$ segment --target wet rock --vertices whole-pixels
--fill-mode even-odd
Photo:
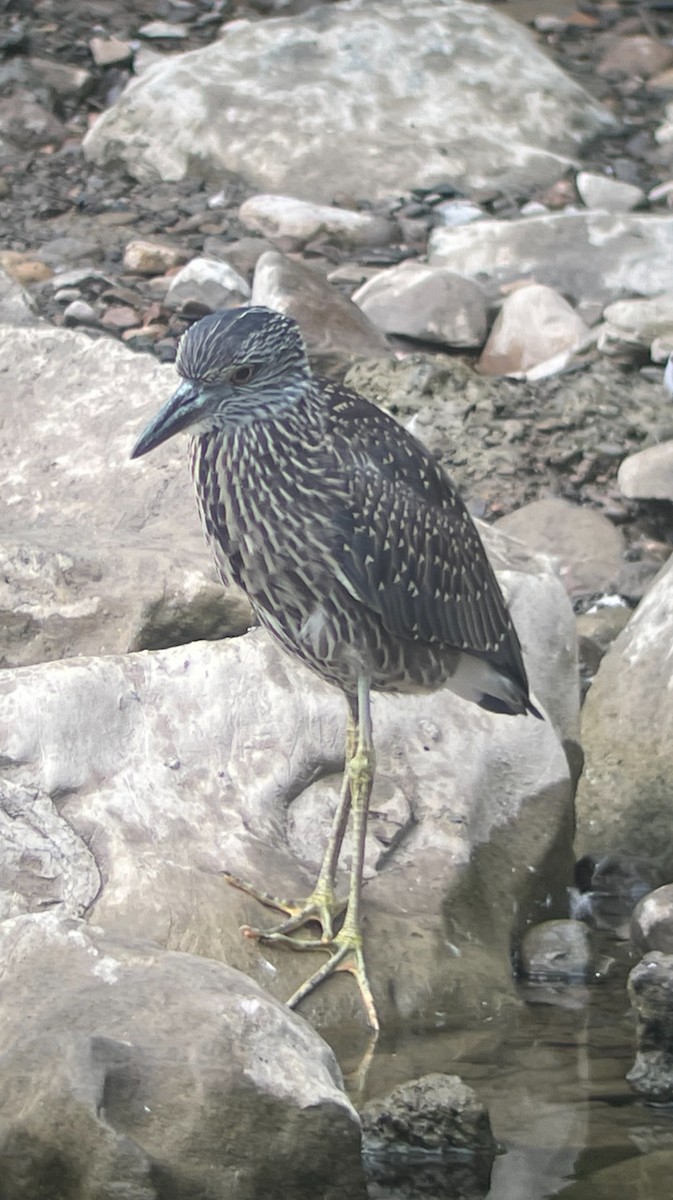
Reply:
[[[332,206],[312,204],[286,196],[272,195],[256,195],[245,201],[239,209],[239,217],[245,226],[272,240],[282,239],[287,243],[283,248],[299,249],[308,242],[318,238],[324,238],[333,244],[347,248],[386,245],[394,239],[395,227],[392,222],[369,213],[353,211]]]
[[[0,924],[0,966],[5,985],[0,1003],[0,1152],[3,1164],[3,1187],[18,1200],[56,1191],[60,1196],[119,1194],[155,1200],[167,1194],[254,1197],[321,1195],[330,1200],[364,1200],[358,1117],[344,1094],[333,1053],[308,1025],[231,967],[183,953],[166,953],[151,944],[111,937],[96,927],[48,914],[13,918]],[[305,1154],[306,1142],[321,1145],[324,1154]]]
[[[223,172],[240,173],[257,188],[330,204],[338,193],[362,194],[363,162],[358,131],[367,133],[367,196],[374,199],[402,193],[411,186],[432,186],[448,177],[479,185],[491,180],[499,187],[528,186],[557,178],[587,138],[612,126],[615,120],[545,56],[527,30],[497,12],[455,0],[414,0],[399,10],[378,2],[355,3],[346,11],[337,4],[269,21],[240,21],[225,27],[223,38],[206,48],[172,58],[129,84],[119,101],[100,117],[86,139],[85,154],[100,165],[121,161],[137,179],[221,178]],[[227,95],[228,122],[220,122],[223,87]],[[250,78],[264,78],[265,88],[250,88]],[[174,122],[176,105],[181,114],[180,128]]]
[[[673,745],[673,713],[665,698],[671,693],[671,644],[673,637],[673,560],[669,560],[659,573],[627,625],[606,653],[584,704],[582,716],[582,742],[585,753],[585,769],[577,794],[577,837],[580,853],[608,851],[626,846],[636,855],[661,858],[664,868],[672,867],[669,839],[672,767],[669,750]]]
[[[243,632],[251,622],[249,606],[237,594],[224,592],[216,580],[198,523],[182,446],[161,452],[138,473],[127,458],[143,419],[172,393],[178,381],[174,369],[134,354],[110,339],[92,341],[87,335],[39,325],[34,328],[7,328],[0,340],[0,369],[7,389],[4,404],[5,422],[0,433],[0,483],[3,499],[0,521],[0,664],[7,666],[83,653],[112,653]],[[162,510],[157,512],[157,494],[162,494]]]
[[[452,229],[435,227],[429,240],[429,262],[478,280],[491,296],[496,297],[499,287],[529,276],[571,298],[575,302],[592,300],[605,304],[621,293],[654,296],[671,288],[668,264],[673,253],[673,215],[562,212],[513,220],[488,220]]]
[[[673,955],[673,884],[667,884],[650,892],[639,901],[632,914],[631,929],[631,938],[637,950],[641,953],[657,950],[667,955]]]
[[[630,619],[631,610],[625,603],[621,602],[615,605],[602,605],[579,615],[577,619],[578,655],[580,670],[583,676],[589,679],[593,678],[606,651]]]
[[[658,885],[661,879],[661,867],[657,862],[633,855],[626,850],[601,856],[598,860],[589,854],[578,860],[575,869],[575,880],[577,885],[572,898],[572,911],[574,919],[586,922],[595,928],[609,931],[627,939],[630,918],[638,902]]]
[[[298,321],[310,353],[322,356],[363,356],[390,352],[384,335],[355,304],[330,285],[321,273],[283,255],[276,251],[268,251],[258,259],[253,280],[252,303],[267,306],[282,312]]]
[[[630,499],[673,501],[673,441],[668,441],[647,448],[624,459],[620,466],[618,474],[618,483],[623,494]]]
[[[127,244],[124,251],[123,264],[125,270],[142,275],[158,275],[170,269],[182,265],[189,256],[188,252],[176,246],[140,240],[134,240]]]
[[[165,295],[166,307],[201,313],[235,307],[244,303],[250,298],[250,287],[245,279],[227,263],[213,258],[198,257],[193,259],[173,275]]]
[[[523,939],[520,952],[520,965],[522,974],[528,979],[538,981],[565,981],[569,983],[592,979],[595,975],[595,961],[589,929],[579,920],[551,920],[534,926],[527,930]]]
[[[361,1111],[363,1138],[366,1151],[386,1149],[398,1152],[403,1148],[428,1151],[440,1154],[450,1154],[459,1150],[494,1155],[497,1149],[487,1110],[472,1087],[464,1083],[459,1076],[433,1073],[400,1085],[384,1097],[369,1101]]]
[[[673,49],[654,38],[641,33],[633,36],[617,38],[598,64],[596,69],[599,75],[606,77],[635,76],[644,79],[656,74],[673,63]]]
[[[499,375],[520,375],[564,353],[570,354],[585,344],[589,333],[588,326],[563,298],[551,288],[536,283],[516,289],[505,298],[478,362],[478,370],[484,374]]]
[[[476,347],[482,345],[487,332],[487,309],[484,295],[478,285],[447,270],[413,262],[406,262],[375,275],[353,294],[352,298],[373,322],[388,334],[395,334],[452,347]]]
[[[11,95],[0,99],[0,146],[4,140],[23,150],[30,150],[49,145],[60,146],[66,136],[66,129],[54,115],[35,100],[31,92],[23,88],[16,88]]]
[[[610,1166],[590,1172],[585,1178],[575,1181],[562,1189],[563,1200],[613,1200],[617,1195],[626,1200],[634,1200],[665,1195],[673,1170],[673,1151],[664,1148],[644,1153],[638,1153]]]
[[[571,598],[610,591],[619,574],[624,547],[622,534],[607,518],[591,509],[579,507],[563,499],[549,498],[535,501],[498,520],[495,526],[525,543],[532,551],[551,555],[557,562],[560,577]]]
[[[240,926],[270,920],[255,901],[222,881],[223,867],[280,894],[308,894],[319,865],[319,837],[294,855],[288,834],[294,804],[314,780],[331,781],[336,796],[343,760],[346,708],[340,695],[279,650],[260,629],[241,638],[149,653],[64,661],[0,673],[0,757],[14,783],[57,799],[60,814],[104,866],[103,885],[91,908],[92,918],[120,937],[144,937],[170,949],[185,949],[239,966],[283,1000],[325,959],[321,953],[293,954],[240,937]],[[572,793],[565,756],[551,722],[495,717],[441,690],[429,696],[374,697],[377,775],[372,802],[371,837],[383,833],[374,875],[366,884],[364,901],[369,972],[383,1023],[411,1019],[420,1026],[467,1014],[483,1017],[515,1002],[510,960],[513,914],[531,905],[537,879],[544,880],[544,896],[561,891],[569,865],[572,831]],[[534,691],[556,649],[532,636],[531,578],[514,571],[504,579],[524,646],[535,650],[528,663]],[[356,990],[341,978],[306,1001],[302,1012],[323,1025],[363,1019]],[[391,842],[376,813],[400,790],[414,813],[402,839]],[[326,832],[330,812],[319,793],[313,795],[312,826]],[[545,683],[540,702],[559,703],[557,677],[553,696]],[[484,901],[475,913],[474,894]]]
[[[644,203],[646,194],[639,187],[611,177],[586,171],[577,173],[575,182],[580,197],[587,208],[598,209],[613,212],[629,211]]]
[[[665,1104],[673,1102],[673,956],[655,950],[648,953],[629,974],[628,993],[637,1016],[636,1043],[637,1047],[635,1063],[626,1076],[633,1089],[652,1103]]]

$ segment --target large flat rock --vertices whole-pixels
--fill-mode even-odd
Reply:
[[[456,228],[435,228],[429,240],[429,262],[477,280],[494,299],[501,287],[518,279],[530,277],[557,290],[577,302],[591,300],[601,303],[631,295],[654,296],[670,288],[669,262],[673,253],[673,215],[658,215],[593,211],[562,212],[509,220],[488,220]]]
[[[223,172],[242,174],[255,188],[328,203],[339,193],[374,199],[447,180],[466,185],[526,186],[556,179],[574,158],[584,140],[613,125],[613,117],[546,57],[528,31],[502,14],[464,0],[411,0],[403,5],[353,0],[336,5],[321,5],[297,16],[225,25],[221,40],[205,49],[174,56],[144,72],[98,120],[83,144],[87,156],[100,165],[117,164],[140,180],[198,178],[220,182]]]
[[[283,1000],[325,956],[261,947],[239,935],[240,924],[271,924],[272,915],[222,880],[225,868],[280,895],[309,893],[338,793],[345,732],[345,704],[337,691],[315,679],[259,630],[240,638],[117,657],[77,659],[16,669],[0,675],[0,758],[18,796],[43,795],[93,856],[102,881],[99,893],[88,896],[90,917],[117,936],[148,938],[164,947],[206,955],[244,970]],[[373,986],[384,1023],[407,1019],[435,1026],[439,1013],[483,1015],[514,999],[510,955],[519,917],[563,890],[570,867],[572,792],[565,755],[552,721],[494,716],[443,691],[423,697],[374,697],[377,778],[372,801],[364,904],[367,950]],[[540,577],[512,574],[511,596],[538,701],[554,709],[560,691],[577,688],[574,678],[547,671],[547,662],[558,658],[571,613],[559,585],[539,596]],[[320,990],[303,1011],[324,1024],[363,1019],[352,980],[338,977]],[[14,842],[4,840],[0,823],[0,875],[9,893],[23,889]],[[548,635],[533,638],[527,580],[548,617]],[[60,863],[56,851],[53,870],[65,873],[72,852],[64,838]]]

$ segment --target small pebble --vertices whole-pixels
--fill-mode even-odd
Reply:
[[[123,265],[125,270],[142,275],[158,275],[181,265],[189,258],[189,253],[183,249],[170,245],[140,240],[135,240],[128,243],[124,250]]]
[[[178,40],[185,39],[189,34],[188,28],[184,24],[161,21],[156,20],[141,26],[138,32],[140,36],[149,39],[165,39]]]
[[[71,301],[64,311],[63,316],[66,325],[82,325],[99,326],[98,316],[92,306],[82,299]]]
[[[102,67],[121,64],[130,61],[133,55],[133,49],[130,43],[114,38],[107,39],[95,37],[89,40],[89,47],[94,63]]]

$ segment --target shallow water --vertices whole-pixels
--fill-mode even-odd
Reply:
[[[424,1176],[415,1162],[398,1191],[392,1182],[372,1184],[372,1197],[381,1200],[401,1196],[428,1200],[483,1196],[491,1200],[538,1200],[560,1196],[572,1200],[618,1196],[620,1200],[658,1200],[673,1196],[673,1109],[648,1107],[632,1091],[624,1079],[634,1059],[634,1026],[625,989],[627,965],[622,963],[608,979],[591,986],[521,987],[522,1007],[503,1030],[502,1023],[429,1035],[406,1034],[397,1039],[382,1036],[364,1079],[354,1064],[335,1048],[350,1077],[356,1103],[387,1092],[401,1082],[435,1071],[457,1074],[473,1086],[488,1108],[494,1133],[504,1152],[496,1157],[485,1183],[466,1182],[465,1161]]]

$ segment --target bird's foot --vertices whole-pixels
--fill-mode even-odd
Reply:
[[[241,928],[246,937],[264,942],[285,944],[297,949],[325,948],[333,942],[333,931],[334,921],[346,909],[346,900],[337,899],[330,884],[319,880],[310,896],[304,899],[289,899],[279,898],[242,880],[233,874],[224,871],[224,876],[229,884],[245,892],[262,904],[286,914],[287,919],[268,929],[258,929],[246,925]],[[322,933],[319,939],[296,938],[291,935],[308,924],[319,924]]]
[[[358,986],[368,1023],[374,1034],[378,1034],[380,1026],[372,993],[365,966],[361,933],[356,929],[347,929],[348,917],[345,925],[329,944],[323,943],[295,942],[295,947],[327,950],[331,953],[329,960],[304,982],[287,1001],[288,1007],[295,1009],[303,999],[309,995],[330,976],[338,972],[347,972],[353,975]]]

